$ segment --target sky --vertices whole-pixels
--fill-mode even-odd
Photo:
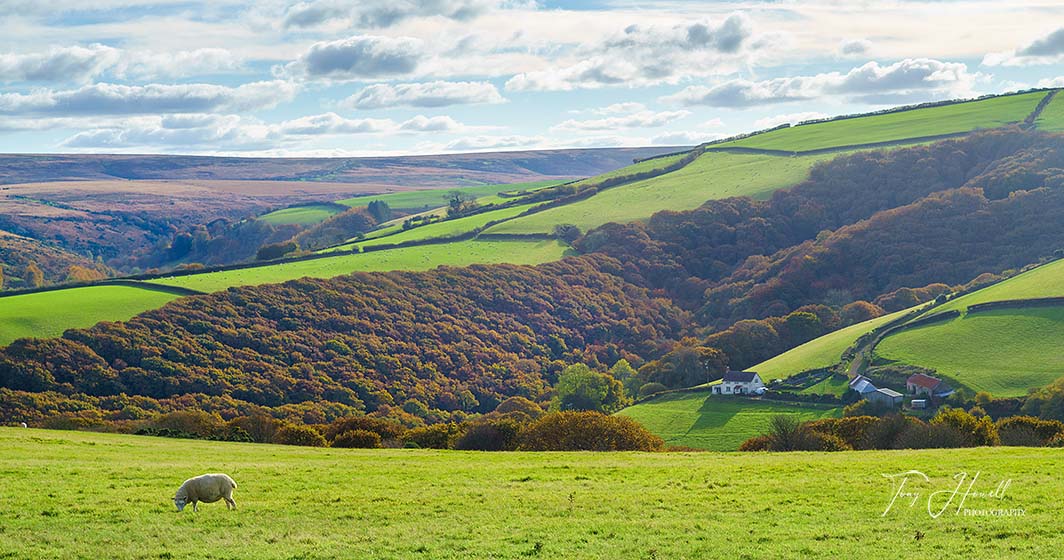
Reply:
[[[0,0],[0,153],[162,153],[264,156],[357,156],[616,146],[687,145],[809,118],[865,112],[898,105],[1064,85],[1064,0],[809,1],[563,0]]]

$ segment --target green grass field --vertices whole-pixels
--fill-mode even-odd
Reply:
[[[883,142],[985,129],[1023,121],[1034,109],[1046,93],[1035,92],[1026,94],[992,98],[984,100],[908,111],[786,128],[718,145],[790,151],[802,151]]]
[[[840,416],[840,408],[817,408],[773,401],[712,396],[707,392],[690,392],[686,393],[668,393],[622,410],[619,414],[631,417],[665,440],[667,444],[719,451],[735,451],[743,441],[766,431],[771,417],[780,414],[794,414],[803,420]]]
[[[1064,258],[1038,267],[998,283],[955,299],[935,309],[935,313],[952,310],[964,311],[970,305],[1002,300],[1023,299],[1064,296]]]
[[[1056,95],[1044,109],[1042,113],[1036,121],[1036,127],[1041,130],[1060,132],[1064,131],[1064,93],[1059,91]]]
[[[655,213],[664,210],[682,211],[697,208],[709,200],[737,196],[763,197],[778,189],[791,186],[805,179],[814,163],[838,156],[836,155],[790,158],[770,156],[710,152],[704,154],[690,164],[672,173],[607,189],[587,199],[541,212],[489,228],[487,234],[513,234],[550,233],[557,224],[575,224],[583,231],[611,222],[628,222],[647,219]]]
[[[342,211],[343,210],[332,205],[321,204],[317,205],[310,205],[287,208],[268,213],[261,216],[258,219],[273,225],[306,225],[317,224]]]
[[[596,184],[606,180],[621,176],[630,175],[661,169],[678,161],[687,155],[688,151],[643,161],[608,172],[578,181],[575,185],[580,186],[588,184]]]
[[[1059,526],[1059,496],[1064,490],[1064,454],[1054,449],[1008,448],[766,454],[668,453],[500,453],[319,449],[6,428],[0,432],[0,554],[11,560],[194,558],[217,559],[450,559],[561,558],[572,559],[861,558],[867,560],[928,557],[944,559],[1057,557],[1064,543]],[[1006,478],[1012,481],[1003,498],[968,497],[965,509],[1024,509],[1024,516],[989,517],[958,514],[953,505],[935,520],[926,511],[931,492],[956,488],[955,473],[980,472],[973,490],[988,493]],[[178,514],[169,499],[185,477],[221,470],[237,480],[235,512],[216,502]],[[914,506],[901,499],[886,513],[894,490],[885,475],[913,470],[924,472],[932,481],[911,482],[907,489],[922,493]],[[946,505],[945,495],[932,496],[935,512]]]
[[[842,397],[849,389],[849,380],[846,376],[833,374],[819,382],[798,392],[804,394],[831,394]]]
[[[384,195],[362,196],[335,201],[339,204],[354,207],[363,207],[376,200],[385,201],[391,208],[411,211],[416,210],[428,210],[444,206],[447,204],[448,193],[456,190],[481,199],[486,203],[498,199],[485,197],[494,197],[503,192],[527,190],[535,190],[565,182],[564,180],[548,180],[542,181],[508,184],[483,185],[471,186],[457,186],[453,188],[422,190],[393,193]]]
[[[461,267],[473,264],[507,263],[516,264],[536,264],[561,259],[567,250],[565,245],[556,241],[493,241],[472,240],[460,242],[385,250],[243,269],[164,278],[151,281],[159,284],[183,287],[206,292],[219,291],[233,286],[277,283],[304,277],[327,278],[359,271],[426,270],[442,265]]]
[[[773,379],[783,379],[801,372],[829,367],[840,362],[842,353],[866,333],[910,311],[903,310],[844,328],[815,339],[747,369],[758,372],[766,383]]]
[[[1025,395],[1028,389],[1043,386],[1064,375],[1064,354],[1061,350],[1064,339],[1064,307],[997,310],[970,314],[950,321],[906,330],[885,338],[876,348],[876,354],[883,359],[931,368],[975,391],[987,391],[998,397]]]
[[[16,339],[26,337],[47,338],[60,336],[66,329],[89,327],[101,321],[122,321],[148,310],[160,307],[179,296],[154,290],[123,286],[93,286],[5,297],[0,298],[0,346],[6,345]]]
[[[333,248],[326,251],[337,251],[350,250],[355,247],[365,247],[394,244],[417,240],[452,237],[472,231],[494,221],[508,219],[518,215],[536,205],[526,204],[486,212],[452,220],[447,220],[413,228],[405,231],[400,228],[389,235],[375,237],[365,241],[350,243]]]

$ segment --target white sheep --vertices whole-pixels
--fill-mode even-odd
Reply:
[[[236,509],[236,504],[232,497],[232,492],[237,486],[234,480],[226,474],[205,474],[185,480],[175,494],[173,500],[179,512],[190,502],[193,506],[194,511],[198,511],[197,502],[212,503],[224,498],[228,509]]]

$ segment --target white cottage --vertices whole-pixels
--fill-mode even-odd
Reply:
[[[760,394],[764,392],[765,386],[758,374],[755,372],[746,372],[728,371],[723,377],[720,384],[713,386],[713,394],[722,395],[747,394]]]

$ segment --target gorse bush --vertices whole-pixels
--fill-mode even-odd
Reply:
[[[334,438],[331,443],[331,447],[342,448],[380,448],[382,443],[381,437],[378,433],[361,429],[344,431]]]
[[[529,426],[521,435],[520,449],[530,451],[663,451],[664,441],[630,418],[619,416],[609,416],[593,411],[582,412],[561,412],[547,414]]]
[[[326,447],[328,443],[321,433],[309,426],[287,425],[278,430],[274,437],[274,443],[285,445],[291,445],[315,447]]]

